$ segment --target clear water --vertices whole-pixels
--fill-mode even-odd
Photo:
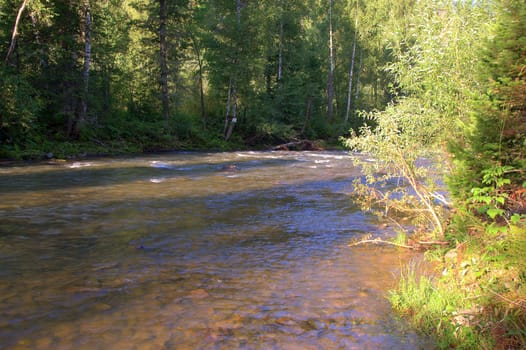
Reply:
[[[388,289],[394,286],[399,267],[411,258],[406,252],[376,247],[348,247],[349,242],[362,234],[384,235],[375,219],[360,212],[349,199],[350,181],[360,173],[352,166],[349,154],[342,152],[240,152],[236,153],[174,153],[128,158],[101,159],[35,164],[19,164],[0,167],[0,349],[378,349],[418,349],[426,347],[426,343],[394,317],[385,296]]]

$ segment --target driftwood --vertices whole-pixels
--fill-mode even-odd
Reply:
[[[306,151],[311,150],[315,151],[322,150],[322,149],[315,141],[307,140],[302,140],[298,141],[294,141],[278,145],[272,148],[272,150],[277,151],[288,151],[292,150],[297,151]]]
[[[410,241],[410,245],[401,244],[389,241],[383,240],[378,238],[376,239],[371,239],[361,240],[357,242],[347,245],[351,247],[364,244],[382,244],[400,247],[402,248],[420,250],[427,246],[438,245],[445,246],[449,244],[448,242],[436,241],[428,241],[430,242],[422,241]]]

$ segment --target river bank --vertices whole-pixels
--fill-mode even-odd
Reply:
[[[336,141],[314,140],[303,140],[285,143],[277,142],[273,143],[249,144],[240,141],[228,142],[221,139],[211,139],[205,142],[200,143],[175,140],[161,144],[155,142],[147,143],[139,143],[123,141],[85,142],[47,142],[40,144],[35,144],[21,148],[4,145],[0,147],[0,164],[18,160],[76,159],[82,159],[95,157],[122,156],[138,156],[142,154],[171,152],[178,151],[195,151],[199,152],[216,151],[226,152],[231,151],[237,151],[288,150],[323,150],[343,150],[342,145]],[[300,148],[293,148],[296,144]],[[308,145],[302,149],[301,145]],[[291,145],[288,149],[285,145]]]

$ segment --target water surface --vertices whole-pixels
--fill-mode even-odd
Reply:
[[[238,152],[234,153],[171,153],[130,158],[99,159],[35,164],[22,164],[0,167],[0,339],[0,349],[407,349],[420,349],[426,344],[393,316],[385,296],[388,289],[394,286],[400,266],[411,258],[406,252],[376,247],[347,247],[350,241],[367,233],[380,237],[390,234],[379,229],[376,219],[358,211],[348,196],[352,179],[360,175],[345,152]]]

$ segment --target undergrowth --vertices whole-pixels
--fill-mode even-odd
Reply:
[[[504,349],[509,350],[526,348],[526,263],[524,259],[526,252],[526,223],[522,222],[517,225],[510,225],[506,231],[497,235],[479,230],[482,226],[472,225],[465,228],[466,239],[444,253],[441,262],[432,276],[419,274],[417,265],[409,265],[402,274],[398,288],[390,292],[389,297],[394,309],[406,317],[415,328],[434,339],[438,349]]]

